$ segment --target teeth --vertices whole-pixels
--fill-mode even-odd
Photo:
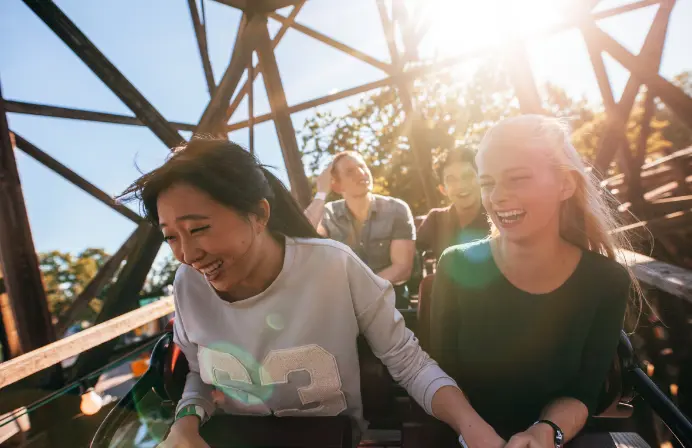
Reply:
[[[511,211],[506,211],[502,212],[498,211],[495,213],[502,218],[512,218],[517,216],[522,215],[525,213],[523,210],[509,210]]]
[[[218,268],[220,268],[223,263],[221,260],[219,260],[199,270],[206,275],[210,275],[214,273]]]

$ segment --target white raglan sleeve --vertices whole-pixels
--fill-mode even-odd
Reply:
[[[346,264],[354,309],[360,331],[365,337],[374,353],[385,365],[396,382],[406,389],[410,396],[432,416],[432,399],[437,390],[445,386],[457,386],[454,380],[445,373],[438,365],[420,346],[416,337],[406,326],[402,315],[395,307],[395,294],[391,283],[377,276],[351,252]]]
[[[200,374],[198,358],[198,346],[189,340],[185,328],[184,316],[187,309],[181,305],[181,295],[186,293],[186,288],[181,283],[185,281],[180,268],[174,283],[174,291],[176,310],[174,325],[174,341],[179,347],[187,359],[189,366],[189,372],[187,375],[183,392],[182,397],[177,406],[176,413],[183,407],[189,405],[198,405],[203,407],[208,417],[214,414],[215,406],[212,396],[213,386],[202,381]]]

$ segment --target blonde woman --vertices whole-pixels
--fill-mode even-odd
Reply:
[[[511,448],[561,446],[579,433],[596,404],[599,392],[615,353],[630,292],[636,281],[615,259],[618,243],[608,232],[614,224],[613,211],[606,205],[594,179],[587,173],[575,148],[570,144],[568,131],[558,120],[536,115],[525,115],[504,120],[491,129],[482,141],[476,158],[483,205],[492,221],[492,236],[482,241],[450,248],[442,255],[433,288],[431,354],[458,383],[477,412]]]

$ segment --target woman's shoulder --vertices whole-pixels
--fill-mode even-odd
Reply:
[[[476,265],[492,262],[492,253],[490,244],[491,238],[485,238],[474,241],[448,247],[442,254],[440,258],[440,263],[446,262],[448,264],[466,264],[470,263]]]
[[[616,288],[625,286],[631,284],[630,274],[626,267],[617,261],[596,252],[590,251],[584,251],[582,256],[583,258],[582,262],[584,266],[585,277],[594,281],[600,285],[611,285]]]
[[[286,245],[292,245],[301,255],[313,257],[323,257],[329,260],[346,260],[350,258],[357,258],[354,252],[347,245],[331,239],[325,238],[303,238],[296,237],[292,238],[286,238]]]

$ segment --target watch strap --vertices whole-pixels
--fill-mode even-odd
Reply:
[[[200,420],[200,426],[206,422],[207,416],[205,411],[203,407],[198,405],[186,405],[179,409],[174,420],[178,420],[186,416],[192,415],[198,417]]]
[[[543,419],[536,422],[533,424],[536,425],[542,423],[546,424],[552,427],[554,431],[554,440],[555,448],[563,448],[564,442],[564,434],[560,427],[552,421]]]

